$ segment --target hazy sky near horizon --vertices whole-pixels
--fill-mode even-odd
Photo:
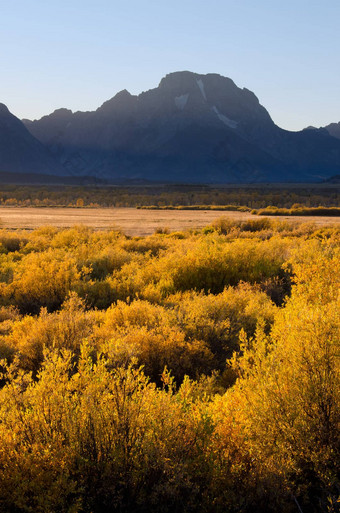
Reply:
[[[0,99],[17,117],[35,119],[62,107],[78,110],[93,110],[124,88],[135,94],[156,87],[164,75],[172,71],[188,70],[200,73],[217,73],[232,78],[239,87],[246,87],[254,92],[278,125],[289,130],[298,130],[309,125],[320,126],[340,121],[340,0],[334,0],[171,0],[0,0]]]

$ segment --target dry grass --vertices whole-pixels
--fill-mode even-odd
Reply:
[[[152,234],[157,229],[166,227],[171,231],[184,230],[190,228],[200,228],[209,224],[218,217],[221,217],[218,212],[206,210],[200,211],[172,211],[143,210],[132,208],[100,208],[96,209],[76,208],[36,208],[0,207],[1,227],[11,229],[33,229],[43,225],[51,225],[59,227],[69,227],[75,225],[83,224],[96,229],[105,229],[115,227],[120,229],[126,234],[132,236],[143,236]],[[315,216],[300,216],[270,216],[271,219],[276,218],[291,221],[312,222],[320,226],[340,223],[340,218]],[[241,220],[258,219],[258,217],[249,213],[237,212],[223,212],[223,217],[236,221]]]

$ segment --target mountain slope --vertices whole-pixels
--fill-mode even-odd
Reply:
[[[48,149],[30,133],[21,121],[12,114],[4,104],[0,104],[0,172],[26,173],[37,173],[53,175],[60,175],[65,174],[65,171],[58,161],[53,157]]]
[[[238,88],[231,79],[215,74],[201,75],[185,71],[172,73],[163,78],[157,88],[134,96],[124,90],[93,112],[77,112],[61,109],[39,120],[25,123],[30,132],[48,148],[71,175],[90,175],[111,180],[128,178],[164,181],[214,182],[309,181],[319,180],[340,173],[340,142],[326,132],[310,130],[295,133],[283,130],[276,126],[265,109],[251,91]]]
[[[340,139],[340,122],[336,123],[332,123],[329,125],[324,127],[328,132],[330,135],[339,139]]]

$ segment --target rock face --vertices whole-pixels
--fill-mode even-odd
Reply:
[[[110,180],[135,179],[186,182],[260,182],[317,181],[338,174],[340,170],[340,141],[330,135],[327,130],[306,130],[299,132],[285,131],[276,126],[268,113],[251,91],[238,88],[231,79],[215,74],[201,75],[186,71],[168,74],[156,88],[134,97],[125,89],[93,112],[72,112],[66,109],[61,109],[36,121],[25,121],[26,127],[55,157],[70,176],[89,175]]]
[[[56,175],[66,174],[64,169],[59,162],[42,143],[33,136],[19,119],[9,112],[8,108],[4,104],[0,104],[0,172],[25,173],[25,174],[32,173]]]

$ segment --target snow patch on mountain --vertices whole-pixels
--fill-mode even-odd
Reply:
[[[227,126],[228,126],[229,128],[236,129],[238,125],[238,122],[231,119],[224,115],[219,112],[216,106],[213,106],[212,109],[216,114],[219,119]]]
[[[183,110],[185,107],[187,103],[189,96],[189,94],[188,93],[180,96],[175,97],[175,103],[176,107],[180,110]]]
[[[207,101],[206,95],[204,87],[204,84],[201,78],[196,80],[198,86],[205,101]]]

